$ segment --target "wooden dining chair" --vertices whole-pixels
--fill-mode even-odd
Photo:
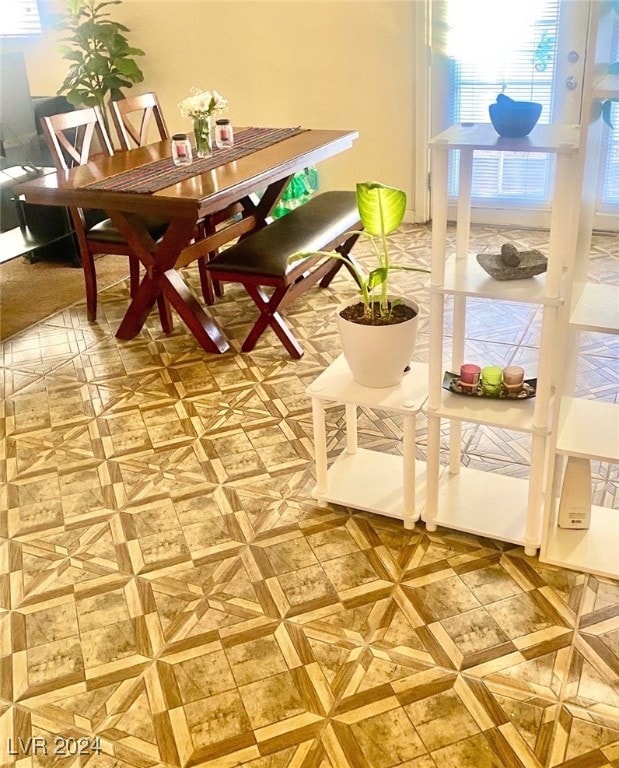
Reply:
[[[151,92],[139,95],[109,102],[109,109],[121,148],[128,150],[149,143],[149,137],[153,121],[158,133],[160,140],[169,139],[170,135],[156,94]]]
[[[171,138],[155,91],[139,95],[109,102],[109,109],[121,148],[127,150],[148,144],[155,132],[150,128],[154,125],[161,141]],[[198,259],[198,269],[202,293],[206,304],[213,304],[215,295],[222,296],[222,289],[220,284],[212,279],[210,274],[206,269],[206,264],[218,255],[218,251],[214,251]],[[221,212],[198,221],[196,239],[212,234],[218,225],[243,209],[236,204]]]
[[[114,152],[100,113],[96,107],[92,107],[41,118],[44,136],[57,170],[62,171],[87,163],[96,153],[112,156]],[[139,283],[139,261],[119,231],[103,211],[78,208],[69,208],[78,244],[84,274],[88,320],[95,321],[97,313],[97,282],[94,256],[100,254],[117,254],[129,257],[130,295],[134,295]],[[163,236],[168,223],[164,218],[147,220],[147,228],[153,240],[157,241]],[[159,299],[159,312],[164,332],[169,333],[172,327],[171,313],[166,301]]]

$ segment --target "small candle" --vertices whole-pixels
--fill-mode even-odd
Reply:
[[[506,386],[522,386],[524,379],[524,368],[517,366],[508,366],[503,369],[503,381]]]
[[[226,147],[231,147],[234,143],[232,126],[229,120],[224,118],[216,121],[216,144],[218,148],[222,149]]]
[[[478,386],[481,370],[480,366],[473,364],[467,364],[469,363],[461,365],[460,370],[460,382],[461,386],[467,389],[472,389]]]
[[[491,396],[500,394],[502,385],[502,369],[497,366],[487,366],[482,369],[481,373],[482,389],[485,394]]]
[[[192,153],[191,146],[187,134],[175,134],[172,138],[172,157],[175,165],[184,165],[192,163]]]
[[[503,383],[508,395],[513,395],[517,394],[522,390],[524,381],[524,368],[517,366],[508,366],[503,369]]]

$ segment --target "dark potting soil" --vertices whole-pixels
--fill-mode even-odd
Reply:
[[[344,319],[354,323],[374,326],[398,324],[414,318],[417,314],[413,308],[403,303],[395,303],[392,307],[390,303],[391,312],[385,317],[381,317],[380,312],[380,306],[379,302],[374,302],[371,307],[372,313],[371,317],[365,317],[365,307],[362,301],[347,307],[340,312],[340,316]]]

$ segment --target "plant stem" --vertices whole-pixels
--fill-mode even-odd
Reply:
[[[381,257],[382,266],[387,270],[386,274],[388,275],[389,265],[389,255],[387,239],[384,222],[382,200],[381,196],[378,197],[381,223],[382,259]],[[388,295],[387,291],[388,285],[386,278],[381,285],[381,313],[388,311],[387,301],[388,303]]]

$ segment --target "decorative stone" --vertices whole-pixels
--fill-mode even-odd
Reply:
[[[501,247],[501,259],[504,265],[510,267],[515,267],[520,264],[521,258],[516,246],[512,243],[504,243]]]
[[[507,265],[504,260],[503,245],[501,254],[477,254],[477,260],[481,267],[494,279],[502,281],[529,278],[547,271],[547,258],[539,251],[535,249],[516,252],[519,260],[517,265],[513,266]],[[513,258],[513,252],[509,249],[507,258]]]

